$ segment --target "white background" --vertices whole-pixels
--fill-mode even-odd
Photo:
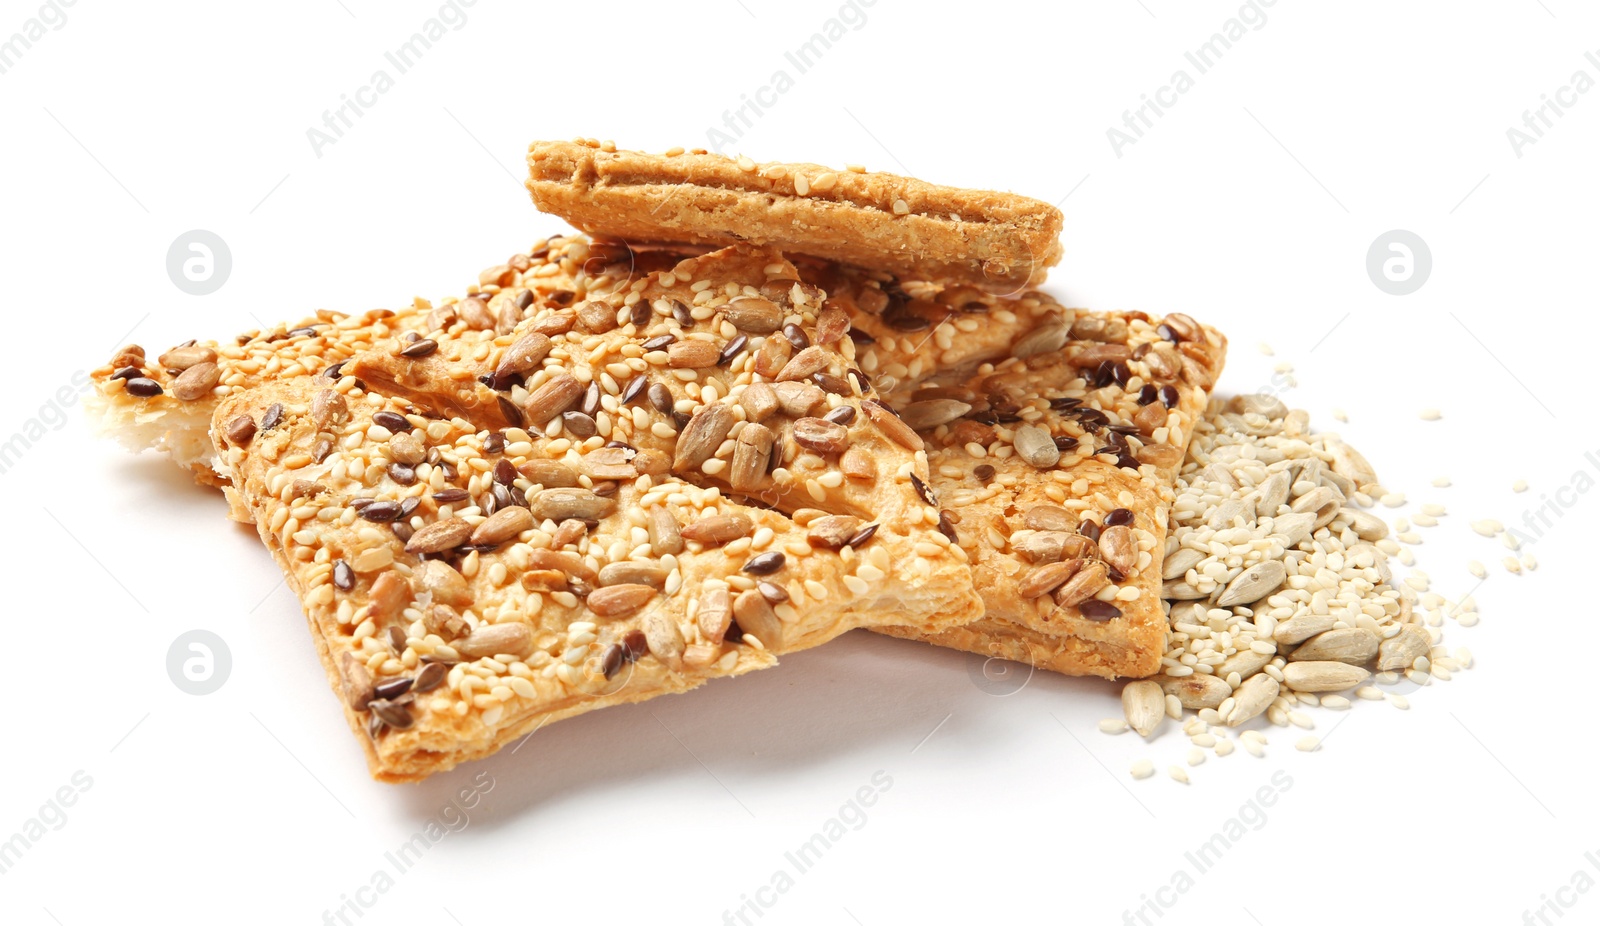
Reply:
[[[1193,313],[1234,340],[1223,391],[1255,391],[1287,360],[1300,381],[1283,396],[1365,450],[1390,488],[1451,509],[1416,552],[1444,595],[1470,591],[1469,558],[1490,564],[1478,628],[1446,625],[1449,645],[1470,645],[1478,668],[1411,695],[1410,713],[1362,701],[1348,714],[1314,711],[1322,751],[1296,753],[1297,730],[1272,730],[1268,759],[1238,753],[1191,770],[1192,785],[1128,777],[1135,758],[1178,763],[1189,745],[1170,724],[1155,743],[1097,733],[1096,720],[1120,714],[1115,685],[1041,676],[1004,698],[977,686],[968,656],[856,633],[755,676],[551,726],[511,754],[402,788],[370,782],[292,600],[251,531],[225,521],[223,502],[152,456],[134,457],[93,436],[78,407],[6,472],[7,747],[0,768],[0,841],[18,831],[80,769],[94,784],[0,880],[0,920],[68,926],[133,921],[319,923],[482,771],[494,780],[462,829],[439,842],[356,922],[481,925],[510,921],[724,923],[878,771],[893,779],[865,819],[750,922],[872,925],[1001,919],[1120,924],[1183,869],[1195,882],[1159,922],[1284,924],[1382,920],[1517,923],[1571,880],[1600,842],[1586,742],[1592,722],[1591,650],[1594,497],[1569,494],[1564,518],[1534,546],[1538,572],[1512,577],[1470,518],[1521,519],[1582,469],[1592,449],[1595,163],[1600,93],[1589,93],[1519,158],[1505,132],[1569,81],[1600,41],[1595,11],[1572,0],[1520,0],[1470,5],[1279,2],[1135,144],[1116,155],[1105,132],[1162,85],[1240,7],[1214,0],[948,6],[881,0],[803,76],[784,58],[840,11],[837,3],[537,4],[481,0],[339,140],[316,156],[306,135],[440,7],[432,0],[134,4],[81,0],[0,77],[7,361],[0,439],[22,430],[62,385],[130,339],[156,351],[189,337],[221,337],[325,307],[352,312],[459,292],[479,271],[562,226],[533,210],[519,184],[529,140],[590,135],[653,151],[706,144],[706,131],[785,68],[796,80],[730,149],[761,158],[859,163],[946,183],[1013,190],[1063,204],[1066,254],[1049,287],[1072,305]],[[1419,233],[1432,247],[1433,276],[1412,296],[1383,295],[1364,271],[1368,244],[1395,227]],[[164,670],[168,645],[192,628],[212,629],[232,648],[233,675],[213,696],[182,694]],[[232,277],[211,296],[181,294],[164,270],[169,243],[195,227],[219,233],[232,248]],[[1196,876],[1183,856],[1216,833],[1278,771],[1292,786],[1210,871]],[[1566,922],[1600,922],[1600,896],[1566,891]],[[4,0],[0,39],[38,12],[36,0]]]

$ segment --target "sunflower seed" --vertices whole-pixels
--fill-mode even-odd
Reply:
[[[615,499],[602,496],[593,491],[580,488],[544,488],[529,499],[528,507],[535,518],[560,522],[570,518],[597,520],[608,516],[616,509]]]
[[[342,659],[342,679],[347,703],[354,710],[365,710],[376,695],[372,677],[365,664],[352,653],[345,652]]]
[[[1031,506],[1024,514],[1024,523],[1027,528],[1038,531],[1051,531],[1062,532],[1077,531],[1078,517],[1061,506],[1049,504]]]
[[[189,367],[177,376],[172,385],[172,394],[180,400],[189,401],[200,398],[210,393],[219,384],[221,373],[216,363],[202,362]]]
[[[1223,718],[1224,723],[1231,727],[1237,727],[1263,713],[1278,697],[1280,690],[1279,683],[1271,676],[1264,673],[1250,676],[1232,693],[1233,706]]]
[[[595,589],[587,596],[586,605],[591,612],[603,617],[615,617],[635,613],[657,595],[657,590],[653,585],[637,584],[618,584]]]
[[[1125,575],[1131,575],[1137,566],[1139,554],[1139,550],[1131,529],[1125,525],[1109,526],[1103,531],[1099,540],[1099,550],[1105,563]]]
[[[515,538],[521,533],[532,529],[535,524],[534,517],[527,508],[517,507],[509,507],[498,510],[474,528],[470,536],[470,542],[476,546],[494,546]]]
[[[1290,661],[1331,661],[1363,666],[1379,654],[1380,638],[1370,630],[1358,627],[1327,630],[1311,638],[1295,650],[1288,657]]]
[[[683,539],[708,545],[721,545],[749,535],[754,526],[748,517],[738,514],[705,516],[681,528],[681,535]]]
[[[1164,694],[1157,683],[1146,680],[1127,683],[1122,691],[1121,697],[1127,723],[1141,736],[1149,736],[1159,728],[1165,718],[1165,705]]]
[[[1402,625],[1401,631],[1394,636],[1384,640],[1379,644],[1377,670],[1381,672],[1403,670],[1412,666],[1418,658],[1425,656],[1431,651],[1432,641],[1425,629],[1415,624]]]
[[[658,555],[682,553],[684,543],[676,517],[667,505],[657,505],[647,510],[646,525],[653,551]]]
[[[863,522],[858,518],[847,515],[830,515],[815,519],[808,526],[807,538],[810,545],[830,549],[838,549],[848,544],[850,540],[860,529]]]
[[[1283,536],[1286,548],[1294,548],[1308,540],[1312,535],[1315,524],[1316,516],[1311,513],[1290,513],[1273,518],[1273,532]]]
[[[695,618],[702,636],[709,642],[714,644],[721,643],[729,627],[732,616],[729,587],[720,582],[706,583],[702,589]]]
[[[1058,531],[1036,531],[1029,534],[1013,537],[1012,545],[1028,562],[1036,564],[1054,562],[1073,558],[1088,559],[1096,549],[1096,544],[1076,532]]]
[[[721,352],[715,343],[700,338],[673,343],[667,347],[669,367],[677,369],[703,369],[717,366]]]
[[[1216,601],[1219,607],[1231,607],[1255,602],[1279,588],[1285,581],[1287,569],[1281,561],[1267,560],[1250,567],[1230,581]]]
[[[702,464],[711,459],[736,422],[736,417],[730,405],[723,404],[704,405],[696,412],[688,425],[679,436],[672,465],[673,471],[678,473],[698,471]]]
[[[658,608],[646,613],[640,621],[640,629],[643,633],[648,651],[659,659],[671,665],[676,663],[682,657],[685,647],[685,642],[676,621],[668,614]]]
[[[768,427],[748,421],[741,430],[736,442],[731,469],[730,484],[737,491],[748,491],[759,486],[765,478],[775,435]]]
[[[1331,439],[1327,444],[1327,449],[1333,457],[1331,464],[1335,472],[1351,480],[1358,488],[1377,483],[1377,478],[1375,472],[1365,457],[1353,448],[1341,441]]]
[[[1024,578],[1017,586],[1017,593],[1024,599],[1036,598],[1049,594],[1061,586],[1075,574],[1082,565],[1082,560],[1075,559],[1062,562],[1053,562],[1037,567]]]
[[[522,336],[505,351],[496,372],[496,377],[501,377],[529,372],[539,365],[549,353],[552,347],[551,339],[542,334],[534,332]]]
[[[1288,500],[1291,481],[1288,473],[1280,471],[1272,476],[1256,490],[1255,513],[1258,518],[1273,517],[1277,514],[1278,508]]]
[[[1162,574],[1163,580],[1170,580],[1180,578],[1196,566],[1205,558],[1205,554],[1191,548],[1181,548],[1164,558]]]
[[[544,488],[565,488],[579,486],[578,474],[570,467],[555,460],[535,459],[524,462],[516,470],[533,483]]]
[[[1070,331],[1069,325],[1057,319],[1053,319],[1035,329],[1015,343],[1011,352],[1014,357],[1023,358],[1045,353],[1053,353],[1060,350],[1066,344]]]
[[[406,552],[416,554],[439,553],[456,547],[466,542],[473,535],[473,526],[461,518],[450,518],[431,523],[416,531],[406,543],[405,548]]]
[[[1017,428],[1013,435],[1013,444],[1019,457],[1036,468],[1044,469],[1055,466],[1060,460],[1061,452],[1054,442],[1049,431],[1036,425],[1024,425]]]
[[[1226,680],[1209,675],[1195,674],[1180,678],[1162,677],[1155,679],[1165,693],[1177,697],[1183,707],[1191,710],[1214,709],[1233,693]]]
[[[669,575],[668,570],[653,562],[642,562],[624,561],[609,563],[600,569],[598,575],[599,585],[603,587],[619,585],[646,585],[659,590],[663,588]]]
[[[205,346],[190,345],[172,348],[159,356],[158,361],[162,369],[181,372],[203,363],[215,363],[217,359],[216,351]]]
[[[777,411],[780,406],[777,393],[772,385],[765,383],[754,383],[747,387],[740,396],[740,403],[746,414],[747,421],[761,422]]]
[[[788,361],[779,373],[776,379],[780,382],[804,380],[825,369],[829,362],[829,353],[820,346],[811,346],[797,353]]]
[[[827,454],[842,453],[849,445],[848,429],[842,425],[821,418],[806,417],[795,420],[792,431],[795,442],[807,449]]]
[[[780,382],[773,385],[774,392],[785,413],[797,418],[811,415],[826,399],[825,393],[819,388],[811,383],[797,382]]]
[[[739,594],[733,603],[733,616],[745,633],[755,636],[768,650],[778,646],[782,643],[783,627],[770,602],[756,589],[748,589]]]
[[[1365,669],[1340,662],[1324,661],[1289,662],[1283,669],[1284,683],[1293,690],[1310,693],[1333,692],[1355,687],[1366,681],[1372,674]]]
[[[536,427],[541,426],[570,409],[579,401],[584,390],[584,385],[565,372],[559,372],[530,393],[523,407],[527,422]]]
[[[1055,591],[1054,600],[1060,607],[1077,607],[1088,601],[1110,583],[1105,567],[1099,563],[1090,563],[1077,569],[1068,580]]]
[[[1336,618],[1331,614],[1318,614],[1307,612],[1298,614],[1277,624],[1273,634],[1273,641],[1282,646],[1291,646],[1302,642],[1318,634],[1331,630],[1336,622]]]
[[[740,331],[756,335],[766,335],[778,330],[783,321],[783,312],[777,305],[766,299],[755,297],[740,297],[729,302],[723,309],[724,318]]]
[[[528,655],[533,650],[533,636],[530,628],[525,624],[517,622],[482,625],[463,638],[450,644],[457,653],[468,659],[491,657],[502,654],[520,657]]]
[[[908,426],[916,430],[925,430],[949,423],[967,414],[972,408],[971,404],[951,399],[930,399],[911,403],[902,410],[903,419]]]

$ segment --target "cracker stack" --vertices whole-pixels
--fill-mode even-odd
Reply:
[[[590,234],[551,238],[484,271],[462,297],[351,316],[328,312],[225,342],[187,342],[155,359],[130,346],[94,373],[101,417],[127,445],[163,450],[204,484],[222,486],[236,519],[254,524],[300,598],[323,662],[376,778],[408,782],[488,754],[550,721],[745,673],[858,626],[1079,675],[1142,676],[1158,671],[1166,640],[1160,573],[1176,471],[1223,362],[1225,339],[1184,315],[1098,314],[1065,308],[1031,287],[1059,257],[1060,212],[1025,197],[942,188],[908,178],[681,152],[659,157],[585,143],[535,143],[528,153],[533,200]]]

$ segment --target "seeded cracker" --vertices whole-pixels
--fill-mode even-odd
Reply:
[[[891,272],[913,279],[957,280],[1010,290],[1039,283],[1060,257],[1061,212],[1046,203],[1010,194],[943,187],[891,174],[839,171],[813,164],[760,163],[702,152],[654,155],[577,142],[534,142],[530,147],[528,188],[538,209],[559,215],[582,230],[637,241],[663,241],[716,246],[745,242]]]
[[[310,376],[339,382],[344,362],[384,340],[399,337],[415,338],[455,331],[509,329],[536,307],[572,305],[592,291],[610,291],[647,267],[653,256],[614,244],[576,238],[554,238],[485,271],[466,297],[449,299],[436,306],[421,298],[399,310],[375,309],[355,315],[323,310],[298,322],[281,324],[225,341],[190,341],[152,357],[136,344],[125,347],[91,374],[96,390],[87,403],[104,430],[132,450],[155,449],[168,455],[204,486],[226,484],[226,467],[215,458],[208,432],[216,405],[229,394],[266,383]]]
[[[930,635],[893,628],[886,632],[1076,675],[1147,676],[1160,669],[1167,626],[1161,603],[1161,565],[1174,480],[1195,424],[1224,362],[1226,339],[1182,314],[1153,319],[1140,313],[1102,314],[1062,309],[1047,299],[1005,300],[990,308],[1024,320],[1013,345],[1024,353],[968,371],[937,374],[896,395],[902,415],[921,426],[942,516],[972,560],[975,581],[987,607],[985,617],[971,625]]]
[[[927,631],[975,618],[979,608],[961,550],[947,540],[929,503],[920,439],[884,407],[858,395],[867,378],[849,373],[849,339],[799,348],[770,381],[755,370],[768,340],[816,340],[815,316],[825,294],[801,286],[793,267],[773,252],[729,248],[635,280],[625,290],[568,307],[540,307],[503,336],[456,325],[425,340],[390,339],[352,361],[337,383],[302,378],[232,395],[218,407],[214,433],[227,464],[236,516],[255,522],[304,603],[327,668],[381,780],[412,780],[492,752],[543,723],[609,704],[640,700],[772,664],[772,655],[813,646],[849,629],[919,615]],[[718,362],[675,366],[670,351],[643,349],[669,335],[677,343],[706,343]],[[533,365],[513,348],[535,333],[550,341]],[[438,686],[410,700],[425,671]],[[747,401],[769,385],[773,404]],[[720,359],[739,338],[748,349]],[[503,424],[506,415],[520,416],[527,428]],[[519,369],[498,376],[510,354]]]

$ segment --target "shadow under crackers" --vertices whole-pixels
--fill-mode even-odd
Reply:
[[[539,729],[513,753],[514,743],[493,756],[432,777],[416,786],[392,789],[397,814],[423,822],[484,770],[494,777],[496,791],[472,812],[473,824],[460,837],[537,817],[541,809],[584,794],[626,793],[654,787],[665,778],[715,778],[703,793],[708,805],[736,800],[758,819],[764,808],[749,799],[753,781],[858,753],[881,752],[885,743],[903,744],[907,764],[937,760],[937,741],[958,737],[963,751],[984,750],[1000,732],[984,722],[986,713],[1011,706],[973,686],[967,672],[967,653],[855,631],[821,647],[785,657],[779,668],[711,682],[686,697],[667,697],[593,712]],[[1041,672],[1030,683],[1061,698],[1105,688],[1101,680],[1068,678]],[[932,744],[921,743],[947,715]]]

